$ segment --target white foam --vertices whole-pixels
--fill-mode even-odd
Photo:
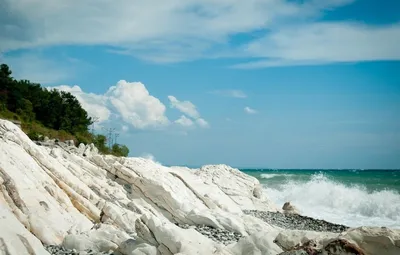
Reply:
[[[394,228],[400,228],[400,194],[392,190],[388,190],[373,192],[368,192],[365,188],[358,186],[347,186],[330,180],[322,174],[312,175],[311,181],[305,182],[299,182],[289,181],[276,188],[271,188],[265,187],[267,194],[273,201],[279,205],[283,205],[284,202],[289,201],[300,209],[301,213],[305,215],[347,225],[352,227],[361,226],[384,226]]]
[[[280,176],[290,176],[287,174],[262,174],[261,173],[260,178],[265,179],[269,179]]]

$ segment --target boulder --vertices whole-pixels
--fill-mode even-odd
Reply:
[[[300,214],[298,209],[293,205],[289,202],[285,202],[282,208],[284,214]]]

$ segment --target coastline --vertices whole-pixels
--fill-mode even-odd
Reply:
[[[0,199],[1,212],[0,225],[7,226],[0,229],[1,250],[11,255],[18,254],[65,254],[224,254],[310,254],[320,252],[327,254],[359,254],[400,255],[400,230],[377,227],[350,228],[286,212],[269,200],[257,179],[227,165],[208,165],[194,171],[185,167],[166,167],[152,161],[141,158],[128,158],[100,155],[93,145],[75,147],[64,143],[45,144],[40,146],[31,141],[18,127],[8,121],[0,120],[0,179],[2,195]],[[333,249],[340,253],[330,253]]]

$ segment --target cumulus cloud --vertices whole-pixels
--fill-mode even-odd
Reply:
[[[215,90],[210,92],[213,94],[229,97],[238,98],[246,98],[247,96],[243,91],[239,90]]]
[[[199,118],[200,115],[196,108],[196,107],[192,102],[188,101],[179,101],[176,97],[172,96],[168,96],[168,98],[170,102],[171,107],[174,108],[178,109],[178,110],[194,119]]]
[[[164,104],[158,99],[150,95],[144,84],[137,82],[128,82],[124,80],[120,80],[115,86],[110,87],[106,93],[101,95],[83,92],[79,86],[71,86],[63,85],[52,88],[69,92],[75,96],[79,100],[83,107],[87,111],[90,116],[99,118],[99,122],[108,121],[113,114],[117,118],[121,117],[124,122],[131,124],[135,128],[139,129],[154,128],[158,128],[163,127],[169,124],[169,121],[165,114],[166,108]],[[128,128],[123,128],[123,130]]]
[[[188,118],[184,115],[183,114],[180,118],[175,121],[175,123],[176,123],[183,126],[188,127],[190,127],[194,125],[194,122],[190,119]]]
[[[400,59],[400,50],[398,46],[400,24],[385,24],[378,27],[366,25],[361,23],[333,21],[329,23],[319,23],[325,11],[352,3],[355,0],[313,0],[299,1],[277,0],[240,0],[218,1],[202,0],[180,1],[167,1],[163,0],[141,1],[121,0],[118,5],[111,1],[88,0],[80,2],[78,11],[75,1],[60,0],[56,3],[52,0],[3,0],[0,10],[0,53],[14,50],[59,45],[105,45],[110,47],[109,51],[121,54],[126,54],[158,63],[185,61],[194,59],[224,56],[254,58],[258,61],[237,65],[238,68],[250,68],[274,66],[320,64],[335,62],[354,61],[387,60]],[[259,36],[261,32],[254,36],[242,47],[233,44],[232,37],[238,34],[252,33],[256,31],[267,31]],[[258,62],[259,57],[266,58]]]
[[[179,100],[175,97],[170,95],[168,98],[170,102],[170,107],[176,109],[190,117],[192,119],[190,119],[183,115],[177,120],[175,121],[176,123],[186,127],[193,126],[194,123],[197,123],[197,125],[203,128],[205,128],[209,127],[209,123],[207,121],[200,117],[200,113],[198,112],[196,107],[192,102],[188,101],[181,101]]]
[[[257,110],[251,108],[247,106],[247,107],[244,108],[244,111],[249,114],[256,114],[257,112]]]
[[[88,112],[89,116],[98,119],[99,124],[109,121],[122,120],[121,130],[126,133],[129,129],[128,124],[137,129],[159,129],[167,126],[171,123],[166,115],[166,106],[160,100],[149,93],[144,84],[137,82],[128,82],[124,80],[120,80],[115,86],[110,87],[106,93],[102,94],[86,93],[77,85],[74,86],[62,85],[54,87],[48,87],[48,89],[54,89],[69,92],[75,96],[79,101],[84,109]],[[183,127],[193,127],[197,126],[203,128],[207,128],[210,126],[208,122],[200,116],[195,105],[189,101],[179,101],[175,96],[168,96],[171,104],[171,108],[175,108],[183,113],[174,123]]]
[[[105,95],[121,116],[125,122],[132,124],[135,127],[141,129],[151,127],[158,127],[168,125],[169,121],[165,114],[166,108],[164,104],[160,102],[160,100],[155,97],[150,95],[144,84],[137,82],[129,82],[122,80],[117,83],[117,85],[110,88]]]

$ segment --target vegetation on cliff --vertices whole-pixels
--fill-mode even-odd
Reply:
[[[21,122],[21,126],[25,133],[32,139],[38,139],[45,136],[63,141],[68,140],[73,140],[77,143],[94,143],[101,153],[108,154],[112,154],[118,156],[127,156],[130,150],[124,145],[114,144],[109,147],[106,146],[107,140],[106,136],[100,134],[96,135],[89,132],[89,127],[94,121],[82,107],[80,103],[71,93],[57,90],[43,88],[40,84],[32,82],[28,80],[17,80],[12,77],[12,72],[7,64],[1,64],[0,69],[0,118],[3,118]]]

